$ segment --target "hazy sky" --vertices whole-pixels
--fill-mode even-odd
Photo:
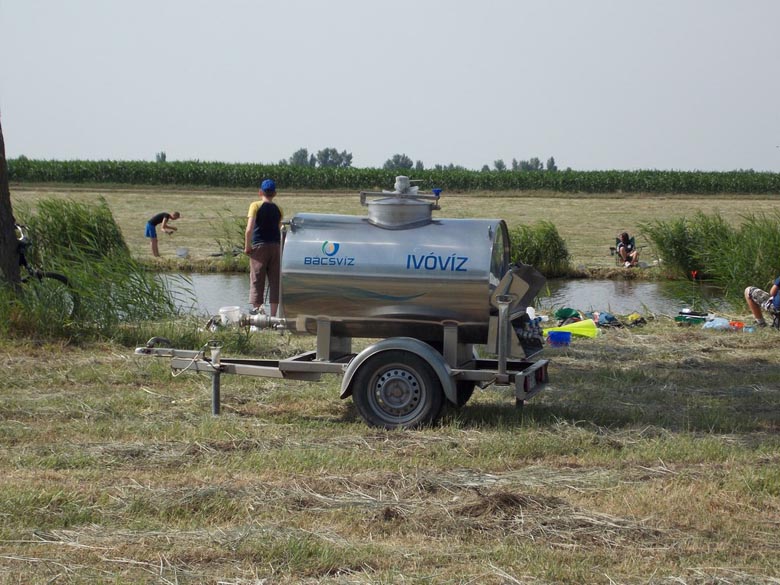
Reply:
[[[190,159],[274,163],[304,146],[311,153],[329,146],[352,153],[355,167],[378,167],[394,154],[403,153],[428,165],[453,163],[477,169],[498,159],[554,158],[561,169],[677,169],[728,170],[740,168],[780,171],[780,0],[771,0],[333,0],[0,0],[0,112],[8,157],[154,160],[156,152],[165,151],[169,160]]]

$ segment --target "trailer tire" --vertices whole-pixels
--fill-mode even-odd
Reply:
[[[414,428],[435,422],[441,413],[444,399],[442,386],[432,367],[421,357],[411,352],[402,350],[387,350],[379,353],[367,359],[356,373],[353,385],[353,399],[360,415],[370,426],[381,427],[387,429]]]

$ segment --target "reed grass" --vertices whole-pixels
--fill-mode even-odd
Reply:
[[[247,219],[243,217],[232,214],[229,210],[225,209],[217,212],[217,217],[213,224],[212,229],[215,234],[215,241],[221,254],[227,256],[231,256],[244,250],[245,238],[245,230],[247,223]]]
[[[711,280],[722,288],[726,298],[735,303],[743,303],[742,295],[746,286],[753,285],[767,289],[780,273],[780,257],[777,253],[780,248],[780,212],[743,215],[739,224],[728,222],[718,213],[710,214],[698,213],[691,217],[681,217],[665,221],[659,220],[648,222],[642,225],[643,234],[652,241],[656,250],[663,259],[664,270],[669,276],[693,279],[705,278]]]
[[[547,277],[555,277],[567,275],[571,272],[570,261],[571,257],[566,244],[559,234],[554,224],[548,221],[540,221],[530,225],[519,225],[510,229],[509,235],[512,248],[512,262],[520,262],[533,266]]]
[[[77,339],[87,336],[110,336],[118,324],[125,321],[154,319],[176,314],[176,307],[172,294],[165,282],[143,268],[132,256],[106,202],[102,198],[90,203],[58,199],[39,200],[35,209],[20,205],[16,210],[17,219],[28,226],[32,243],[28,253],[28,262],[42,269],[63,274],[68,280],[72,297],[41,294],[41,288],[49,285],[47,278],[40,283],[33,281],[22,287],[22,295],[7,289],[0,294],[0,313],[4,318],[0,325],[7,335],[52,336]],[[62,304],[75,297],[78,301],[78,311],[72,314]]]

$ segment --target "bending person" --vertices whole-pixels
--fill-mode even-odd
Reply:
[[[162,212],[155,215],[147,221],[145,232],[145,237],[150,238],[151,248],[152,255],[156,257],[160,256],[158,248],[158,243],[156,227],[161,224],[161,228],[166,234],[171,234],[178,229],[168,223],[181,217],[178,211],[171,212],[173,213]]]
[[[750,286],[745,289],[744,294],[748,307],[755,319],[756,326],[766,328],[767,324],[763,316],[762,310],[770,311],[774,315],[780,313],[780,281],[780,276],[772,284],[769,293],[757,287]]]
[[[250,303],[255,311],[260,311],[265,301],[264,296],[266,277],[269,284],[269,299],[271,316],[276,316],[279,299],[281,244],[281,235],[280,231],[283,212],[273,201],[276,194],[276,185],[273,179],[265,179],[261,184],[259,192],[260,200],[254,202],[249,206],[244,252],[250,257]]]
[[[618,240],[617,251],[625,267],[630,267],[638,265],[638,251],[635,245],[634,238],[631,238],[627,232],[620,233]]]

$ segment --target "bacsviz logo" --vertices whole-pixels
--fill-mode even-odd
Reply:
[[[340,244],[336,242],[325,241],[322,246],[322,253],[329,257],[333,256],[339,252]]]
[[[328,267],[341,266],[354,266],[355,257],[337,256],[342,246],[337,242],[324,241],[321,247],[322,256],[304,256],[304,265]]]

